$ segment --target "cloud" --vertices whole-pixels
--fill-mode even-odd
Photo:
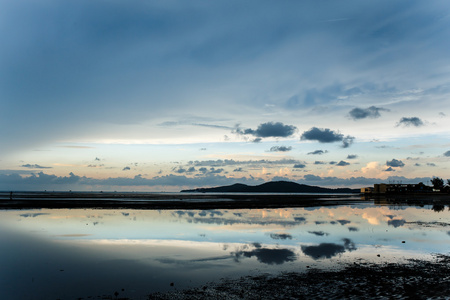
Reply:
[[[447,157],[450,157],[450,150],[448,151],[446,151],[443,155]]]
[[[41,166],[37,164],[23,164],[25,165],[21,165],[21,167],[32,169],[49,169],[53,167],[49,167]]]
[[[292,167],[295,168],[300,168],[301,169],[306,167],[306,165],[301,163],[300,164],[296,164]]]
[[[125,167],[121,170],[124,171],[130,170],[132,169],[128,166]]]
[[[291,136],[296,132],[297,128],[292,125],[285,125],[280,122],[269,122],[260,124],[256,130],[250,129],[242,129],[237,127],[234,132],[243,135],[251,135],[255,136],[259,138],[274,137],[287,137]]]
[[[352,119],[356,120],[368,118],[377,118],[381,116],[379,111],[390,111],[387,109],[381,108],[373,106],[370,107],[365,109],[359,108],[355,108],[350,111],[349,114]]]
[[[394,171],[396,170],[391,167],[388,168],[383,171],[388,172],[396,172]]]
[[[347,159],[354,159],[358,158],[358,155],[354,154],[349,154],[347,157]]]
[[[228,166],[251,165],[289,165],[294,164],[301,163],[301,161],[292,159],[268,160],[264,159],[260,160],[246,160],[242,161],[230,159],[223,160],[219,159],[219,160],[194,161],[188,161],[188,165],[200,166],[204,166],[221,167]]]
[[[325,162],[321,161],[315,161],[314,163],[315,165],[319,165],[326,164]]]
[[[355,138],[350,136],[344,136],[343,134],[335,132],[327,128],[321,128],[313,127],[309,130],[304,132],[301,136],[301,140],[310,140],[317,141],[321,143],[325,143],[342,142],[342,147],[345,148],[349,147],[353,142]]]
[[[292,150],[292,147],[290,146],[275,146],[271,147],[269,151],[272,152],[287,152]]]
[[[390,161],[386,161],[386,165],[392,167],[404,167],[405,165],[401,160],[393,159]]]
[[[351,164],[345,161],[343,161],[341,160],[340,162],[335,165],[340,166],[347,166]]]
[[[315,150],[315,151],[307,153],[307,155],[321,155],[329,152],[326,150],[325,151],[321,150]]]
[[[246,170],[244,170],[240,167],[235,169],[234,168],[233,172],[243,172]]]
[[[397,127],[402,125],[406,127],[412,126],[419,127],[424,125],[424,123],[420,118],[416,117],[412,117],[408,118],[409,117],[404,117],[400,119],[400,120],[396,125]]]

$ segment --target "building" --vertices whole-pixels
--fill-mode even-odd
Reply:
[[[416,184],[389,184],[382,183],[378,184],[374,184],[374,188],[368,187],[361,189],[361,193],[368,194],[400,194],[421,193],[427,193],[433,191],[432,187],[427,186],[422,183]]]

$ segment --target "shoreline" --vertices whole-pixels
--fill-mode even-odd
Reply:
[[[105,209],[235,209],[302,207],[340,205],[367,201],[356,195],[347,195],[333,194],[327,195],[319,194],[315,195],[303,194],[156,194],[152,194],[94,193],[17,193],[13,195],[12,200],[4,196],[0,200],[0,209],[16,209],[61,208],[82,208]]]
[[[314,194],[266,193],[262,194],[256,193],[131,193],[109,192],[13,192],[0,192],[0,209],[37,209],[41,208],[58,209],[69,208],[116,209],[253,209],[299,207],[329,206],[362,203],[374,203],[380,205],[398,204],[415,205],[439,204],[450,205],[450,195],[403,195],[367,196],[359,194]]]
[[[407,264],[393,263],[380,264],[359,262],[348,264],[341,270],[328,270],[310,269],[305,272],[296,272],[282,273],[274,276],[267,274],[243,277],[236,279],[223,279],[218,282],[209,283],[202,286],[183,290],[177,290],[150,294],[149,299],[167,300],[172,299],[289,299],[358,299],[362,298],[373,299],[448,299],[450,287],[450,255],[436,254],[433,261],[411,259]]]

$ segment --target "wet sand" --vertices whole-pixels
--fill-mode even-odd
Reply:
[[[149,299],[364,299],[450,299],[450,255],[436,255],[432,261],[411,260],[406,264],[389,263],[381,265],[357,262],[351,265],[344,266],[343,270],[321,270],[311,269],[304,273],[284,273],[277,276],[265,275],[246,277],[234,280],[224,279],[220,282],[210,283],[200,287],[179,291],[175,290],[170,292],[150,294]]]

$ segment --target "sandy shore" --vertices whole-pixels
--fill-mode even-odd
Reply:
[[[224,279],[220,282],[207,284],[203,286],[186,290],[151,294],[148,299],[364,299],[450,299],[450,255],[436,255],[433,261],[410,260],[408,264],[397,264],[393,263],[381,265],[358,263],[345,266],[341,271],[309,270],[304,273],[284,273],[277,276],[263,275],[230,280]]]

